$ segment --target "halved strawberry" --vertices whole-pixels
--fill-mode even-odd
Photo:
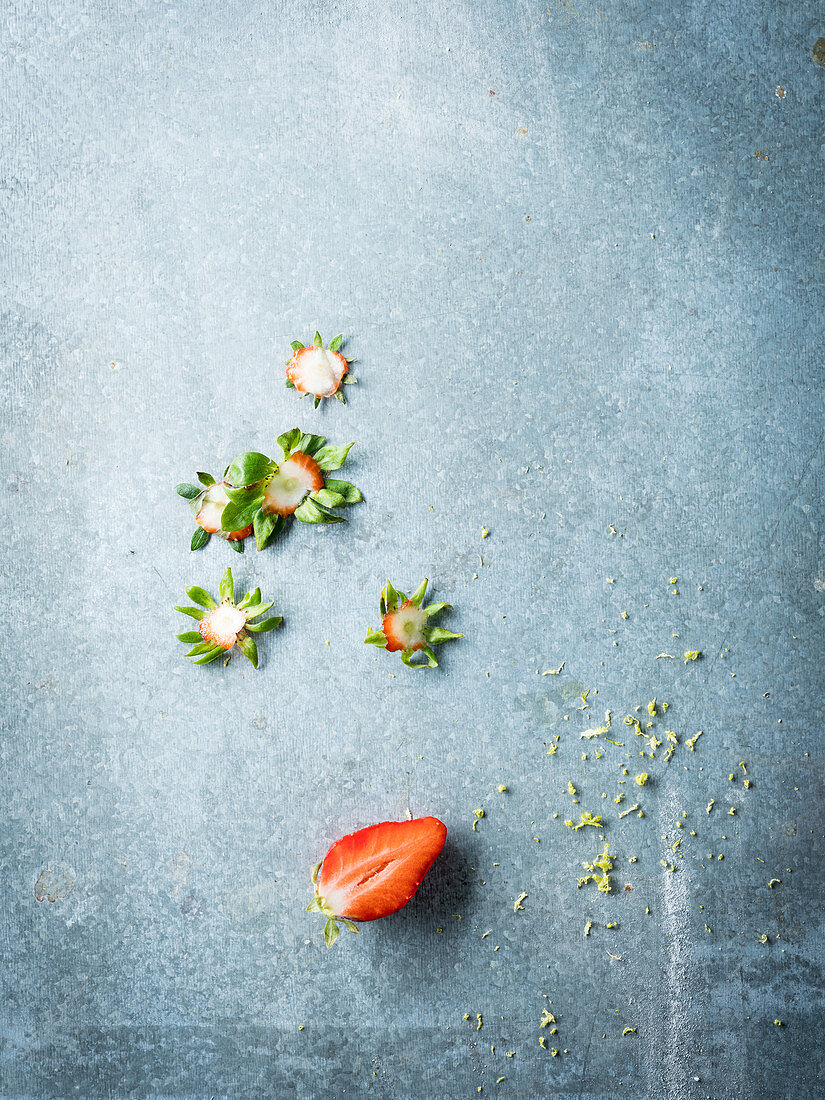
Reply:
[[[196,664],[206,664],[225,654],[236,645],[256,669],[258,664],[257,646],[252,635],[267,632],[279,626],[282,620],[278,615],[257,622],[253,621],[272,607],[272,602],[262,604],[260,588],[248,592],[239,603],[235,603],[233,579],[231,569],[227,569],[220,583],[219,603],[205,590],[197,585],[186,588],[188,596],[199,606],[177,606],[176,610],[198,621],[198,630],[185,632],[176,636],[181,642],[195,643],[186,656],[197,657]]]
[[[422,606],[428,583],[426,578],[409,599],[404,593],[396,590],[388,579],[381,594],[380,605],[382,624],[380,630],[369,630],[364,644],[380,646],[391,652],[401,652],[402,662],[411,668],[434,668],[438,664],[431,646],[464,636],[441,627],[428,625],[430,618],[442,610],[449,609],[450,605],[442,602],[426,606]],[[411,659],[417,651],[422,651],[427,662],[411,664]]]
[[[201,497],[199,510],[194,521],[204,530],[211,534],[221,531],[221,519],[225,506],[230,501],[225,489],[227,482],[218,482],[207,488]],[[251,524],[243,528],[232,532],[224,532],[224,537],[229,541],[236,541],[248,537],[253,529]]]
[[[263,512],[285,516],[294,513],[309,493],[324,488],[324,478],[318,463],[311,456],[295,450],[285,461],[281,462],[277,471],[266,484],[263,493]]]
[[[427,612],[407,599],[398,610],[389,611],[383,619],[382,628],[387,640],[386,649],[391,652],[406,650],[410,652],[414,652],[424,648],[427,643],[423,630],[428,620]]]
[[[322,398],[336,397],[345,404],[343,394],[338,392],[341,383],[355,381],[350,377],[346,377],[352,359],[348,359],[340,353],[339,349],[343,341],[343,335],[336,336],[325,349],[321,337],[316,331],[313,344],[307,347],[297,340],[292,342],[293,354],[287,364],[287,385],[296,389],[301,393],[314,395],[316,408]]]
[[[447,833],[445,825],[433,816],[408,821],[379,823],[347,835],[332,845],[320,865],[312,872],[317,894],[307,909],[320,911],[326,916],[325,941],[330,947],[338,935],[338,920],[352,931],[359,931],[351,922],[376,920],[398,911],[411,900],[434,861],[443,849]]]

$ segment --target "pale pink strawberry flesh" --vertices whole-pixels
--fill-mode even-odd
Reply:
[[[332,396],[336,391],[344,374],[347,370],[347,363],[342,355],[319,347],[303,348],[295,353],[287,369],[287,375],[297,390],[321,397]]]
[[[245,625],[246,621],[244,614],[231,604],[224,603],[209,611],[199,623],[197,628],[203,639],[218,645],[227,650],[235,645],[239,633]]]

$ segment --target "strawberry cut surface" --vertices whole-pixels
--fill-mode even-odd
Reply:
[[[433,816],[408,821],[380,823],[347,835],[333,845],[324,858],[316,883],[317,893],[336,916],[355,921],[371,921],[390,915],[405,906],[414,895],[434,861],[443,849],[447,831],[445,825]]]
[[[221,531],[221,518],[225,507],[229,500],[225,487],[225,483],[219,482],[210,486],[203,495],[195,523],[211,534]],[[228,541],[236,541],[248,537],[252,532],[252,525],[224,535]]]
[[[204,641],[213,643],[226,650],[230,649],[236,644],[239,634],[246,624],[246,618],[243,612],[230,603],[222,603],[206,614],[200,621],[198,625],[198,630]]]
[[[325,487],[323,475],[316,461],[309,455],[296,450],[282,464],[266,485],[263,494],[263,509],[265,513],[273,513],[284,516],[294,513],[309,493]]]
[[[391,652],[400,651],[416,652],[427,644],[423,631],[428,619],[426,611],[414,605],[409,599],[401,607],[394,611],[388,612],[383,621],[382,628],[387,640],[386,649]]]
[[[348,369],[347,361],[340,353],[316,346],[299,348],[295,352],[287,365],[286,373],[289,380],[297,391],[320,397],[330,397],[334,395]]]

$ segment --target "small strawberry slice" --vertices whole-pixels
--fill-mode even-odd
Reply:
[[[447,832],[444,824],[433,816],[408,821],[379,823],[347,835],[332,845],[314,876],[316,895],[308,908],[320,910],[327,918],[325,940],[330,947],[338,935],[337,921],[341,921],[352,931],[357,931],[351,921],[371,921],[390,915],[405,906],[413,897],[431,866],[444,847]]]
[[[225,650],[231,649],[236,643],[240,633],[246,625],[246,618],[243,612],[229,602],[223,602],[215,608],[209,611],[200,621],[198,625],[198,632],[205,641],[218,645]]]
[[[324,488],[324,478],[318,463],[311,456],[296,450],[284,462],[280,463],[278,470],[266,484],[263,494],[263,513],[274,513],[284,516],[294,513],[309,493]]]
[[[201,497],[200,506],[195,519],[196,524],[210,534],[221,532],[221,519],[225,506],[230,501],[225,489],[227,482],[219,482],[208,487]],[[241,540],[249,536],[252,532],[252,524],[242,529],[228,533],[223,533],[225,538],[229,541]]]
[[[387,581],[380,598],[381,627],[377,630],[369,629],[364,644],[379,646],[390,652],[401,652],[402,663],[412,668],[435,668],[438,664],[432,647],[449,640],[457,639],[464,636],[429,622],[431,618],[442,611],[450,609],[450,605],[442,602],[423,606],[423,600],[429,583],[426,578],[410,598]],[[420,650],[426,661],[412,663],[413,656]]]
[[[348,363],[341,353],[320,347],[312,346],[297,349],[287,364],[286,374],[293,387],[300,392],[310,394],[318,398],[330,397],[334,395],[348,369]]]
[[[388,612],[382,621],[382,628],[387,640],[386,648],[389,652],[404,651],[414,652],[424,648],[427,643],[423,630],[428,620],[428,613],[408,600],[397,610]]]

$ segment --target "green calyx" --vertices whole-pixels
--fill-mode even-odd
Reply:
[[[282,623],[282,616],[274,616],[254,622],[273,606],[273,601],[263,604],[259,587],[247,592],[239,602],[235,603],[234,584],[231,569],[227,569],[219,585],[219,602],[208,592],[199,586],[191,586],[186,589],[187,594],[196,606],[176,606],[175,610],[198,621],[208,619],[208,628],[203,631],[187,631],[176,635],[177,639],[192,646],[185,656],[196,658],[194,664],[208,664],[223,655],[227,664],[233,648],[237,647],[257,670],[258,664],[257,645],[252,635],[271,631]],[[230,646],[217,643],[215,636],[228,629],[229,634],[221,639],[232,641]],[[232,620],[228,627],[213,621],[217,618]],[[230,611],[239,613],[233,616]]]
[[[351,920],[336,915],[327,902],[317,891],[317,878],[321,865],[320,861],[313,868],[311,873],[313,883],[316,888],[315,895],[306,908],[307,912],[319,912],[325,917],[324,938],[327,948],[331,948],[338,938],[340,930],[339,923],[344,925],[351,933],[358,934],[360,929]]]
[[[316,331],[311,345],[306,345],[298,340],[293,340],[290,345],[294,353],[308,346],[320,348],[325,348],[320,333]],[[326,345],[326,350],[340,354],[340,349],[344,342],[344,336],[340,333]],[[354,384],[358,381],[347,371],[341,380],[341,384],[347,385]],[[339,388],[333,395],[340,403],[346,404],[346,400]],[[318,408],[322,398],[313,395],[314,408]],[[293,382],[288,379],[284,382],[287,388],[295,388]],[[343,356],[348,366],[357,359]],[[300,397],[310,396],[301,392]],[[287,367],[291,363],[291,359],[287,361]]]
[[[257,452],[248,452],[237,457],[226,472],[228,502],[221,517],[222,532],[230,532],[252,525],[258,551],[262,550],[285,529],[289,518],[267,510],[265,496],[267,487],[279,473],[279,463]],[[363,499],[359,490],[349,482],[325,475],[342,467],[354,442],[337,447],[327,444],[323,436],[302,433],[298,427],[280,435],[277,440],[284,454],[283,463],[297,452],[313,457],[324,476],[324,485],[319,489],[309,493],[293,513],[295,519],[307,524],[332,524],[344,522],[344,517],[331,510],[359,502]]]
[[[388,579],[382,591],[379,604],[383,627],[376,630],[369,630],[364,643],[387,649],[388,641],[385,631],[385,620],[389,614],[400,609],[408,603],[424,614],[415,616],[416,624],[404,624],[403,632],[410,635],[420,632],[425,644],[400,650],[402,663],[413,669],[435,668],[439,665],[432,647],[446,641],[462,638],[464,634],[459,634],[438,626],[431,625],[429,620],[441,611],[451,609],[451,605],[441,602],[422,607],[428,584],[426,578],[410,597],[395,588]],[[422,654],[424,660],[413,660],[418,653]]]

